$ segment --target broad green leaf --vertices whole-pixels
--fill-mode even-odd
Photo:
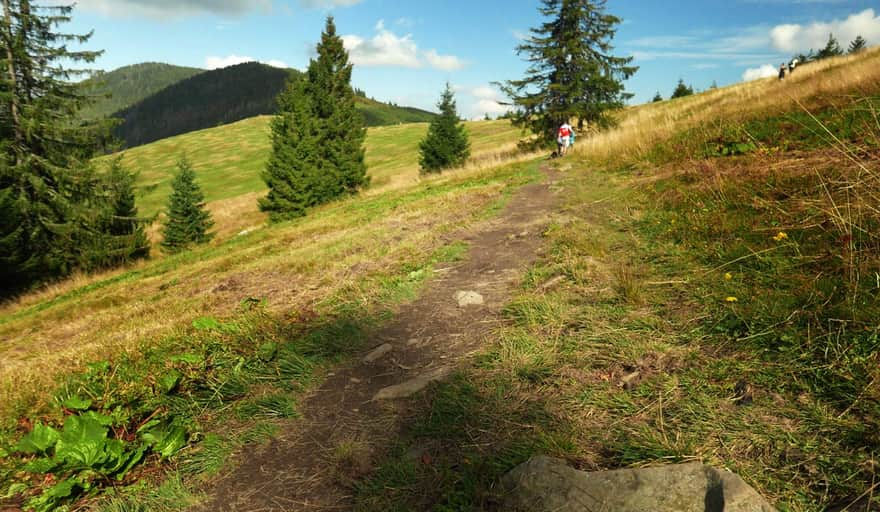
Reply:
[[[161,376],[156,380],[160,391],[164,394],[171,393],[179,384],[183,375],[176,370],[172,369]]]
[[[28,501],[27,506],[38,512],[48,512],[57,510],[57,506],[61,501],[74,495],[74,490],[78,487],[82,487],[81,483],[75,478],[70,478],[47,489],[39,496]]]
[[[103,426],[109,427],[114,424],[114,420],[111,416],[100,413],[93,411],[87,411],[80,416],[87,418],[94,421]]]
[[[27,454],[38,454],[45,453],[56,444],[60,437],[58,432],[53,428],[49,426],[45,426],[40,423],[36,423],[32,431],[21,439],[16,447],[16,451]]]
[[[278,344],[273,342],[269,342],[260,346],[258,350],[258,355],[259,359],[266,362],[274,360],[277,356],[278,352]]]
[[[164,458],[168,458],[186,445],[186,431],[181,427],[168,425],[168,426],[153,428],[149,430],[141,432],[141,439],[152,448],[154,452],[159,453]]]
[[[129,471],[136,465],[141,462],[148,448],[146,445],[139,445],[134,451],[130,452],[126,464],[117,473],[117,480],[122,480]]]
[[[170,360],[172,362],[182,362],[190,364],[199,364],[203,362],[205,358],[196,354],[189,353],[171,357]]]
[[[215,330],[221,328],[222,324],[216,319],[212,317],[201,317],[193,320],[192,325],[195,329],[204,331],[205,330]]]
[[[78,411],[84,411],[89,409],[92,405],[92,401],[88,399],[84,399],[74,395],[72,395],[63,401],[62,404],[65,408]]]
[[[101,466],[107,459],[105,448],[107,441],[108,428],[93,418],[80,416],[70,416],[66,420],[56,447],[56,458],[65,462],[71,467],[93,468]]]
[[[13,483],[4,493],[0,494],[0,499],[4,499],[3,500],[12,498],[19,494],[21,494],[28,490],[28,485],[23,483]]]
[[[24,465],[25,470],[31,473],[46,474],[51,472],[59,466],[58,462],[56,460],[48,458],[39,458],[34,460],[33,460]]]

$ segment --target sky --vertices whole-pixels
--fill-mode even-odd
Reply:
[[[355,66],[352,84],[378,100],[433,110],[446,82],[454,86],[460,112],[468,118],[503,113],[502,97],[493,82],[523,78],[526,65],[514,49],[543,19],[538,11],[540,0],[78,0],[71,23],[62,28],[74,32],[95,32],[86,48],[105,50],[95,67],[106,70],[148,61],[212,69],[250,60],[305,70],[329,14],[333,15]],[[608,0],[605,11],[622,19],[613,42],[615,56],[632,56],[640,71],[626,83],[627,90],[635,95],[631,103],[649,102],[657,92],[668,98],[680,78],[698,90],[773,75],[780,64],[798,53],[823,47],[832,32],[844,48],[859,34],[871,45],[880,45],[880,6],[873,0]]]

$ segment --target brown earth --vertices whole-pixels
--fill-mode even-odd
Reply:
[[[373,334],[364,357],[330,373],[323,384],[302,401],[301,418],[294,420],[267,447],[239,455],[234,469],[220,479],[199,511],[238,511],[242,512],[351,510],[352,497],[347,484],[368,474],[398,433],[411,404],[409,398],[374,399],[378,393],[396,390],[390,387],[417,379],[434,380],[450,374],[484,345],[502,319],[501,312],[523,272],[535,260],[542,244],[542,235],[557,202],[552,173],[543,183],[530,184],[517,191],[499,216],[451,239],[467,242],[470,248],[464,260],[450,267],[437,269],[437,277],[428,282],[417,300],[400,308],[395,318]],[[485,300],[482,305],[459,306],[458,292],[476,292]],[[371,354],[377,358],[370,363],[364,359]]]

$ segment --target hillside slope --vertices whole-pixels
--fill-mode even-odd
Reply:
[[[621,112],[618,128],[580,138],[573,154],[563,159],[467,169],[420,181],[397,158],[414,154],[410,126],[372,130],[373,166],[385,166],[390,181],[376,190],[321,207],[298,221],[265,227],[258,219],[249,229],[188,252],[96,276],[80,276],[0,308],[0,482],[13,510],[31,498],[58,505],[81,499],[94,506],[98,487],[112,489],[105,509],[169,511],[200,504],[211,484],[243,461],[254,483],[238,502],[218,500],[226,507],[247,508],[249,496],[265,490],[305,492],[296,503],[316,503],[330,493],[344,501],[332,510],[492,510],[500,503],[499,480],[510,469],[536,455],[552,455],[593,471],[699,461],[737,473],[782,511],[870,510],[880,505],[876,463],[880,447],[880,235],[880,49],[805,66],[790,81],[758,81]],[[367,380],[347,374],[379,343],[392,344],[381,383],[395,384],[423,368],[396,357],[407,347],[448,346],[468,337],[451,330],[423,334],[421,320],[407,321],[389,340],[370,337],[406,314],[418,296],[436,296],[441,305],[425,309],[436,326],[446,313],[491,331],[457,354],[431,353],[427,364],[444,366],[448,378],[387,407],[338,399]],[[545,181],[550,218],[520,218],[511,233],[497,215],[524,184]],[[288,448],[313,421],[305,402],[317,403],[333,433],[318,437],[320,456],[305,458]],[[258,142],[233,138],[229,126],[172,139],[192,143],[216,136],[203,150],[230,158]],[[497,277],[492,254],[523,243],[541,243],[538,261]],[[90,425],[89,451],[68,468],[49,455],[61,432],[68,438]],[[499,316],[459,307],[447,285],[481,291]],[[491,227],[497,235],[472,260],[463,263],[478,227]],[[171,146],[155,145],[140,154],[142,169],[171,153]],[[265,117],[233,125],[243,133],[265,134]],[[496,299],[495,278],[512,279],[514,296]],[[216,181],[231,185],[241,164],[225,165],[220,157],[212,162],[229,174]],[[388,441],[348,434],[365,425],[393,437]],[[308,461],[311,474],[279,471]],[[258,191],[229,198],[252,206]],[[475,270],[468,280],[450,279],[461,267]],[[292,503],[283,495],[259,496],[268,503]],[[214,201],[215,215],[233,203]]]
[[[280,69],[254,62],[250,62],[224,68],[199,73],[174,83],[113,114],[122,121],[114,133],[128,147],[134,147],[177,135],[227,124],[256,116],[272,114],[276,111],[276,98],[284,88],[289,77],[299,75],[300,71]],[[429,121],[435,114],[414,108],[393,106],[363,97],[357,97],[357,106],[364,116],[367,126],[378,126]]]
[[[142,63],[116,69],[99,75],[83,82],[86,93],[94,98],[94,102],[81,111],[81,115],[87,119],[96,119],[109,116],[141,101],[167,87],[196,75],[205,72],[201,69],[177,66],[161,63]]]

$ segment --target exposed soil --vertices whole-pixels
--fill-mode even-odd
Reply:
[[[519,282],[522,272],[535,260],[542,243],[542,235],[557,202],[552,173],[547,180],[521,188],[499,216],[455,237],[468,243],[470,249],[464,260],[451,267],[437,269],[437,277],[428,282],[417,300],[401,307],[394,319],[373,334],[365,357],[378,347],[389,343],[391,349],[371,362],[359,359],[331,373],[321,387],[305,398],[300,408],[301,418],[291,421],[283,432],[265,448],[241,454],[235,470],[221,478],[211,493],[210,501],[198,509],[205,511],[279,511],[348,510],[352,508],[352,496],[345,484],[370,472],[373,461],[380,460],[385,449],[400,431],[402,418],[411,405],[409,399],[373,400],[378,392],[419,377],[444,375],[452,372],[484,344],[496,326],[502,321],[501,311]],[[476,292],[485,300],[482,305],[459,306],[457,292]]]

